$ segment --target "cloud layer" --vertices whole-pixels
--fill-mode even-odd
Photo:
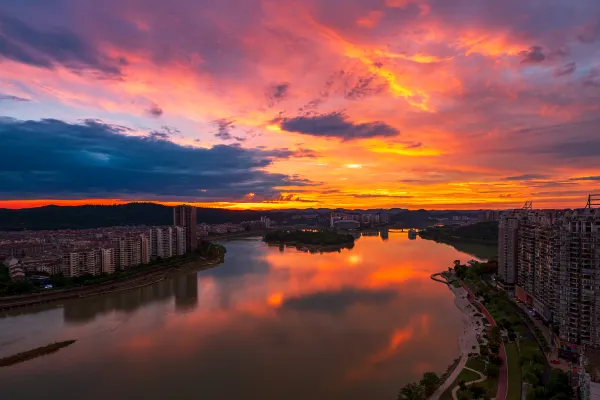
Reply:
[[[247,150],[237,146],[218,145],[208,149],[179,146],[158,135],[134,136],[127,128],[108,125],[98,121],[86,121],[82,124],[71,124],[56,120],[29,121],[1,120],[0,125],[0,141],[3,145],[4,156],[0,160],[0,179],[1,195],[6,198],[17,196],[24,198],[66,198],[119,196],[124,198],[169,196],[192,200],[241,198],[251,192],[257,195],[274,193],[277,187],[306,184],[281,174],[271,174],[263,171],[275,158],[291,156],[289,151],[273,151]]]
[[[291,206],[489,208],[512,208],[529,199],[539,206],[581,206],[585,193],[600,190],[598,180],[570,180],[600,175],[598,119],[600,104],[600,4],[597,0],[507,1],[481,0],[476,7],[468,0],[347,0],[342,8],[338,0],[301,1],[241,0],[234,3],[203,0],[107,0],[100,2],[72,0],[4,1],[0,7],[0,114],[17,120],[1,125],[22,133],[9,144],[24,159],[34,151],[48,165],[0,174],[3,183],[11,183],[3,198],[126,196],[134,198],[155,194],[155,199],[169,201],[179,196],[200,196],[212,205],[241,208]],[[109,132],[105,142],[114,141],[110,154],[140,149],[137,153],[109,158],[72,151],[66,159],[92,176],[127,159],[142,166],[143,153],[157,154],[157,148],[167,149],[175,159],[163,159],[150,169],[162,188],[154,191],[134,179],[129,169],[109,182],[100,173],[95,187],[67,171],[35,144],[48,138],[70,134],[65,150],[91,130]],[[221,180],[214,166],[239,160],[239,168]],[[66,133],[40,134],[63,123]],[[48,143],[48,154],[60,155],[57,148]],[[31,186],[23,177],[40,181]],[[79,124],[91,118],[105,121]],[[38,175],[49,169],[54,175]]]
[[[342,112],[334,112],[328,114],[301,116],[290,118],[280,118],[274,121],[279,123],[282,129],[287,131],[292,132],[321,137],[339,138],[343,140],[352,140],[379,137],[386,137],[398,135],[399,131],[381,121],[361,123],[357,123],[350,121],[348,117]]]

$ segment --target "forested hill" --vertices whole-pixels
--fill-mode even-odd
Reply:
[[[426,230],[419,233],[422,238],[439,241],[460,240],[476,242],[482,243],[497,244],[498,240],[498,221],[488,221],[455,228],[453,227],[441,227],[429,228]]]
[[[173,223],[173,214],[172,207],[151,203],[130,203],[121,205],[98,206],[94,205],[74,206],[47,206],[36,208],[14,210],[8,209],[0,209],[0,230],[45,230],[68,229],[81,229],[122,225],[169,225]],[[205,222],[211,224],[229,222],[237,223],[242,221],[260,219],[260,215],[268,215],[272,218],[280,217],[278,212],[272,212],[245,210],[241,211],[233,210],[205,208],[197,208],[198,222]]]

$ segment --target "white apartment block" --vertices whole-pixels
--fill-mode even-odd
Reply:
[[[140,263],[145,265],[149,263],[151,258],[150,244],[150,240],[148,236],[144,235],[140,235]]]
[[[177,226],[173,228],[173,243],[175,248],[173,251],[173,255],[184,255],[186,252],[186,231],[184,227]]]
[[[115,254],[115,250],[112,248],[108,248],[99,250],[100,256],[101,272],[104,274],[111,274],[116,271]]]
[[[163,228],[153,228],[149,230],[150,256],[152,260],[159,258],[164,258],[163,249]]]
[[[125,270],[141,265],[141,237],[136,235],[123,238],[118,241],[116,245],[115,251],[116,265],[117,269]]]
[[[184,227],[175,226],[175,227],[152,228],[149,232],[150,258],[154,260],[158,258],[169,258],[178,255],[182,255],[186,253],[186,231]]]

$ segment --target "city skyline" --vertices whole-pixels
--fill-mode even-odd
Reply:
[[[235,3],[185,0],[140,2],[108,0],[101,5],[73,0],[3,2],[0,14],[0,94],[0,208],[24,208],[44,205],[113,204],[141,201],[237,209],[343,208],[512,209],[531,199],[537,208],[579,208],[588,193],[600,192],[600,139],[597,134],[600,87],[600,4],[596,0],[539,2],[532,0],[504,3],[488,0],[475,4],[464,0],[315,0],[301,1],[244,0]]]

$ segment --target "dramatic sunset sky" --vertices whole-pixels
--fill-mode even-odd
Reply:
[[[536,207],[584,207],[588,192],[600,191],[600,0],[0,0],[0,207],[26,207],[47,204],[113,203],[131,201],[189,202],[230,208],[385,207],[432,208],[509,208],[531,199]]]

